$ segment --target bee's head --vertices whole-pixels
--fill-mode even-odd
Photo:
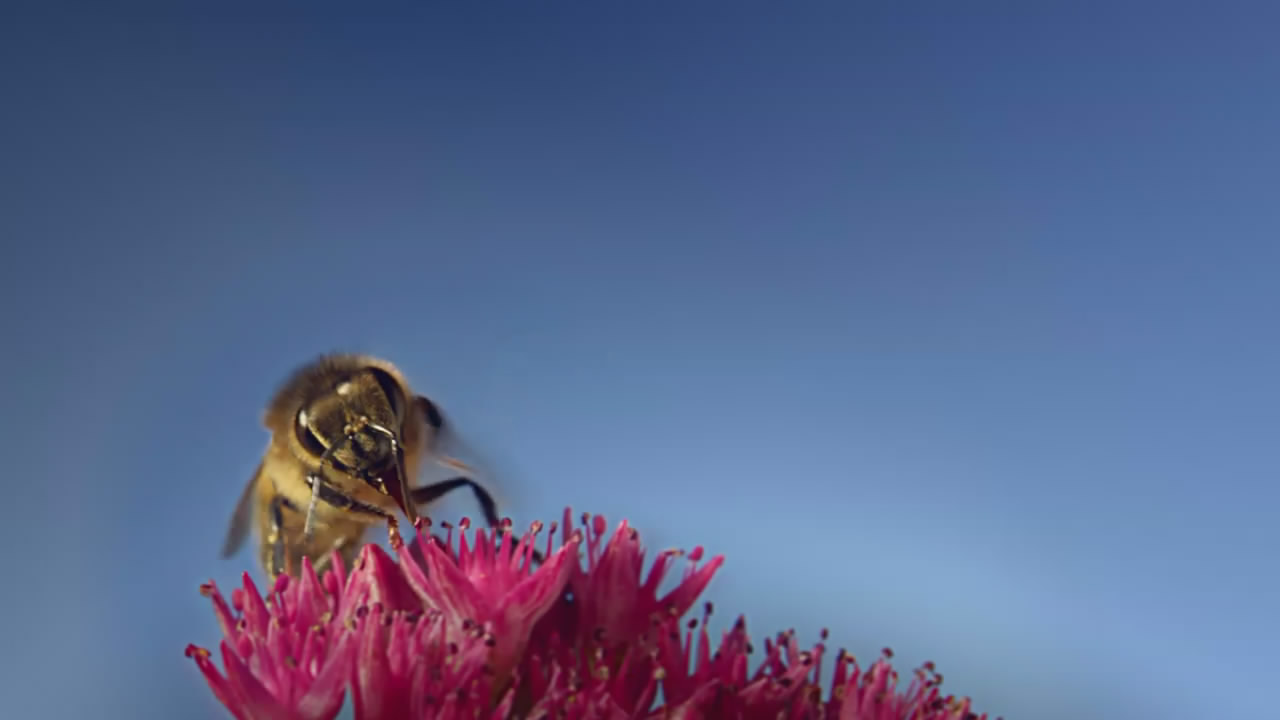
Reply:
[[[417,518],[415,507],[406,501],[411,492],[404,472],[405,452],[401,436],[413,410],[410,391],[396,369],[388,364],[366,356],[350,354],[330,354],[299,368],[279,388],[264,412],[263,422],[277,441],[287,443],[291,452],[315,472],[336,482],[335,472],[359,479],[391,496],[411,521]]]
[[[322,388],[300,407],[294,420],[294,440],[298,451],[312,463],[327,463],[336,469],[375,484],[378,478],[389,484],[399,484],[397,473],[402,460],[399,440],[407,399],[399,383],[388,373],[378,368],[366,367],[345,375],[336,376],[328,387]]]

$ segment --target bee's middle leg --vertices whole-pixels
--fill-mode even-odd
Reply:
[[[274,578],[282,572],[286,572],[286,547],[285,543],[283,509],[287,506],[292,508],[292,504],[284,497],[280,495],[276,495],[271,499],[269,507],[270,524],[268,540],[271,547],[271,553],[267,568],[269,576]]]

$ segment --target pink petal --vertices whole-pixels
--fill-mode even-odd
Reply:
[[[210,651],[193,645],[188,645],[186,652],[187,657],[194,659],[216,697],[238,720],[250,720],[244,708],[227,680],[217,669],[209,659]]]
[[[329,650],[327,661],[320,672],[311,682],[311,687],[297,703],[299,714],[309,720],[326,720],[337,716],[342,707],[345,696],[345,683],[349,668],[352,662],[355,642],[354,633],[343,631],[335,647]]]
[[[225,641],[221,645],[223,662],[227,672],[228,681],[234,696],[240,704],[246,718],[253,720],[291,720],[300,717],[288,708],[282,706],[277,700],[259,681]]]

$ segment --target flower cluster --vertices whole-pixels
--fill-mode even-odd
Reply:
[[[297,579],[282,574],[263,597],[247,573],[228,603],[212,582],[204,586],[225,636],[219,648],[224,671],[218,670],[208,649],[187,647],[215,695],[238,720],[331,720],[339,713],[349,689],[357,720],[485,718],[563,718],[570,720],[661,718],[876,720],[979,720],[967,700],[940,693],[941,678],[927,662],[901,690],[888,652],[865,668],[843,651],[837,655],[829,693],[822,685],[823,643],[802,650],[791,632],[766,641],[757,670],[748,668],[753,649],[742,617],[714,643],[707,622],[713,608],[705,604],[702,619],[683,620],[724,560],[720,555],[703,563],[703,550],[660,552],[646,575],[640,537],[624,520],[609,537],[604,518],[585,516],[576,528],[567,509],[556,548],[557,523],[550,527],[541,564],[535,561],[540,523],[516,541],[509,528],[476,531],[468,543],[466,521],[442,538],[429,534],[421,522],[410,545],[392,534],[394,558],[377,545],[365,546],[349,574],[337,554],[322,579],[306,561]],[[660,595],[659,587],[682,556],[688,564],[674,588]]]

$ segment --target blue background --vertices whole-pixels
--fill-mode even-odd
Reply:
[[[228,588],[253,559],[216,557],[231,508],[266,443],[260,407],[286,372],[325,349],[365,350],[392,359],[451,413],[488,466],[519,525],[572,507],[632,520],[653,548],[702,544],[729,559],[710,591],[722,626],[744,611],[758,636],[789,627],[868,657],[891,644],[904,668],[935,659],[953,690],[1010,719],[1264,717],[1275,711],[1278,400],[1280,63],[1273,6],[1096,3],[1090,10],[1009,2],[771,6],[702,3],[490,4],[340,16],[144,10],[6,17],[0,36],[5,423],[4,700],[12,717],[223,717],[183,647],[217,642],[216,624],[196,585],[212,577]],[[456,498],[439,515],[475,514],[468,498]]]

